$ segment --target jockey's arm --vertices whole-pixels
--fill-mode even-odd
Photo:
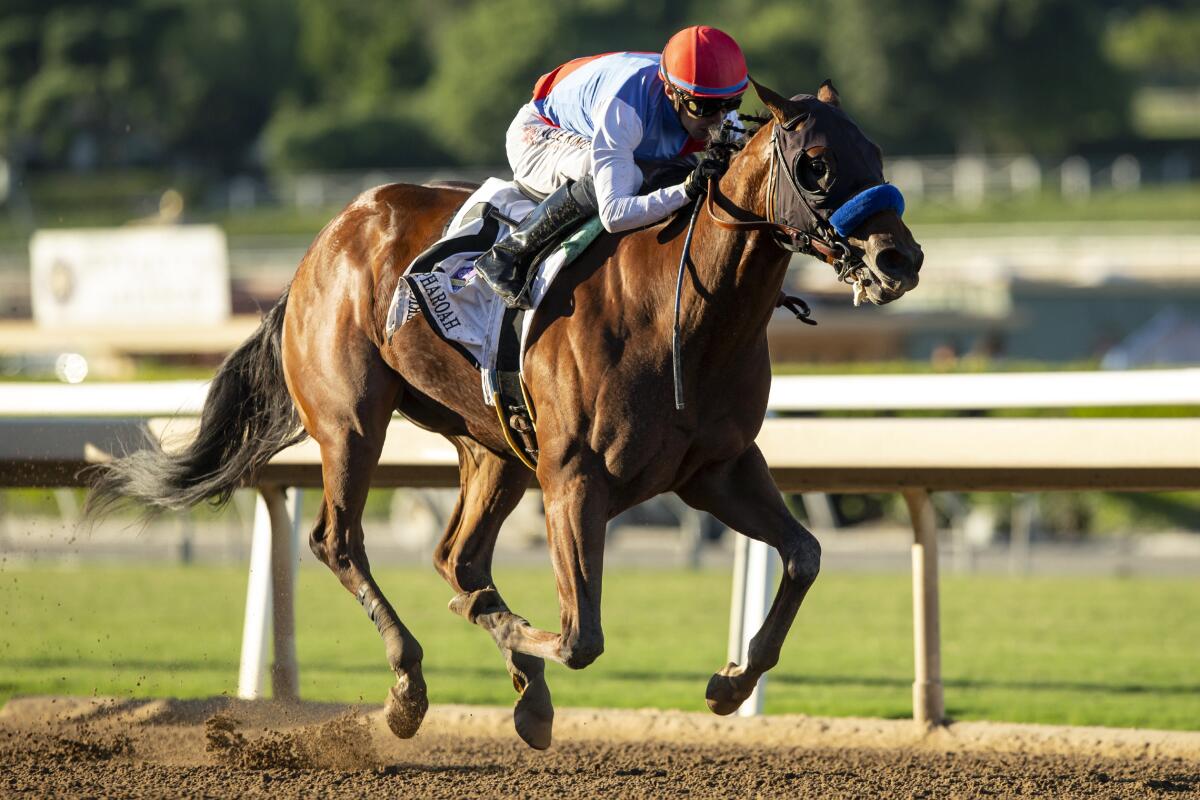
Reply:
[[[596,110],[592,146],[592,166],[600,218],[604,228],[610,232],[629,230],[662,220],[689,202],[682,183],[639,195],[643,176],[634,159],[634,150],[643,138],[643,124],[629,104],[613,97]]]

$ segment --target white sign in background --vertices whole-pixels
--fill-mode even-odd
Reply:
[[[231,310],[228,253],[224,231],[213,225],[114,228],[106,229],[41,230],[31,240],[32,298],[34,320],[42,327],[87,326],[140,327],[197,326],[219,324],[228,319]]]

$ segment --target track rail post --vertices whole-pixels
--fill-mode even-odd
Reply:
[[[295,701],[299,699],[298,665],[295,647],[295,626],[294,601],[297,560],[297,524],[303,495],[299,489],[284,489],[280,487],[264,487],[260,490],[267,499],[271,525],[271,566],[273,642],[273,661],[271,669],[272,696],[277,700]]]
[[[747,660],[750,641],[762,625],[771,606],[775,581],[775,551],[765,543],[739,535],[736,542],[729,645],[728,652],[729,661],[745,666]],[[767,675],[762,675],[754,691],[738,710],[738,715],[743,717],[754,716],[763,713]]]
[[[925,727],[944,724],[943,686],[941,681],[938,560],[936,521],[929,493],[924,490],[905,490],[903,496],[909,510],[914,532],[914,543],[912,547],[914,658],[915,673],[913,687],[914,721]]]
[[[256,700],[264,695],[268,630],[272,632],[274,659],[271,671],[273,697],[282,700],[299,699],[298,674],[294,635],[294,591],[297,556],[297,524],[301,492],[266,484],[258,488],[254,528],[252,540],[237,697]]]

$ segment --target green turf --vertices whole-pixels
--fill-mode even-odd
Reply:
[[[1169,579],[950,577],[943,580],[943,656],[947,709],[953,718],[1186,729],[1200,729],[1200,588],[1194,580]],[[25,568],[8,565],[0,574],[0,698],[29,693],[202,696],[235,692],[246,574],[238,568]],[[548,671],[557,705],[703,709],[703,689],[711,671],[724,663],[729,597],[728,574],[611,570],[605,580],[606,652],[595,665],[576,673],[551,664]],[[767,712],[904,717],[911,711],[910,583],[906,575],[833,575],[822,576],[802,611],[769,687]],[[381,702],[390,680],[374,628],[329,574],[310,567],[301,571],[297,615],[302,694],[309,699]],[[500,657],[486,635],[444,610],[450,591],[427,569],[384,569],[377,575],[426,650],[425,670],[433,702],[510,704],[513,696]],[[542,627],[558,627],[552,580],[547,570],[501,570],[496,577],[511,605]]]

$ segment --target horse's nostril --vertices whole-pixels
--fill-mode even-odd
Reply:
[[[889,248],[879,252],[876,257],[875,262],[876,267],[889,279],[903,282],[911,278],[911,273],[915,272],[914,264],[897,248]]]
[[[886,247],[876,254],[874,262],[874,270],[881,279],[881,283],[890,291],[904,293],[914,288],[919,280],[918,272],[920,264],[919,251],[914,254],[918,256],[915,260],[907,250],[895,247]]]

